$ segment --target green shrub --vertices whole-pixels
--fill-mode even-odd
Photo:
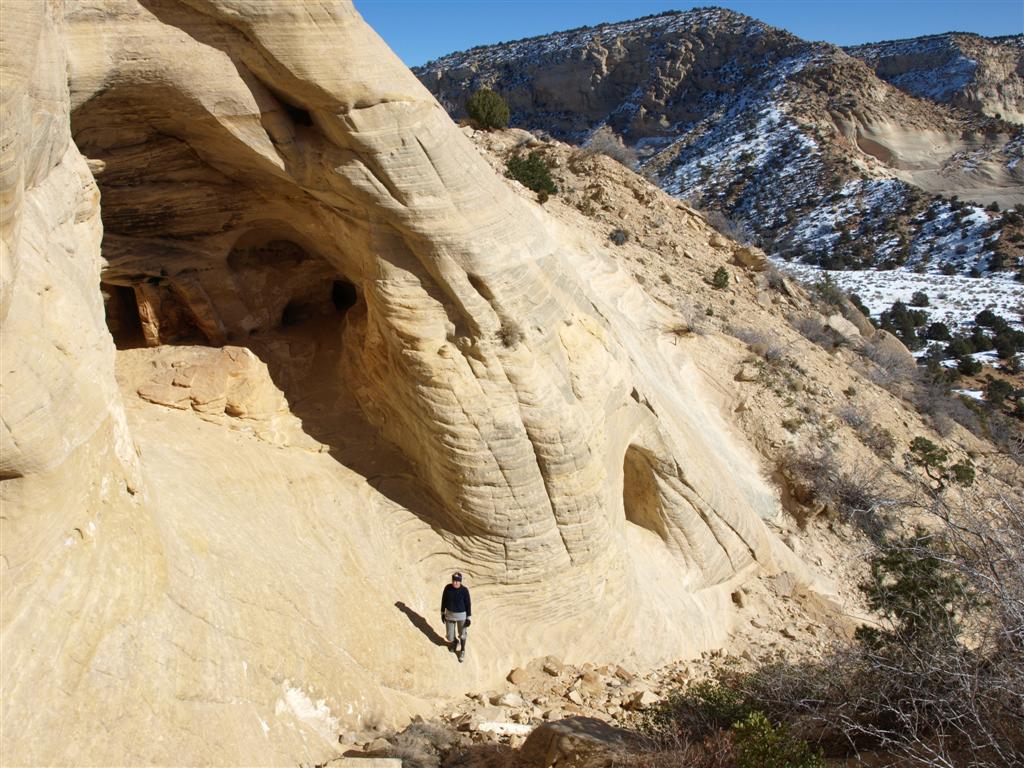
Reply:
[[[535,151],[525,156],[515,155],[509,158],[506,164],[506,176],[514,179],[538,194],[538,199],[542,204],[551,195],[557,194],[558,189],[552,178],[547,164],[540,154]]]
[[[510,115],[508,105],[500,95],[488,88],[481,88],[472,94],[465,104],[466,111],[469,117],[481,127],[487,129],[504,128],[508,126]]]
[[[908,458],[910,462],[923,468],[930,479],[938,482],[940,490],[946,483],[951,481],[964,486],[970,486],[973,482],[975,473],[972,465],[966,461],[961,461],[951,466],[947,466],[949,455],[947,451],[926,438],[918,436],[911,443]]]
[[[729,274],[725,267],[719,267],[715,272],[712,278],[712,284],[715,289],[723,289],[727,287],[729,282]]]
[[[820,750],[812,750],[806,741],[794,737],[784,725],[774,726],[762,712],[753,712],[743,720],[734,724],[732,730],[737,768],[825,768],[825,763]]]
[[[822,300],[826,303],[833,306],[842,306],[845,295],[832,278],[828,272],[825,272],[822,280],[812,285],[813,292]]]
[[[917,333],[917,328],[924,328],[928,320],[927,314],[920,310],[909,309],[906,304],[900,301],[895,301],[889,310],[882,312],[879,317],[879,327],[896,336],[911,350],[920,349],[924,343]]]
[[[1007,360],[1017,353],[1024,345],[1024,333],[1009,329],[998,334],[993,340],[993,345],[997,354],[1000,359]]]
[[[922,291],[915,291],[911,297],[910,304],[915,307],[925,307],[929,306],[930,302],[928,295]]]
[[[1014,390],[1012,385],[1005,381],[1000,379],[991,379],[987,384],[985,388],[985,397],[988,402],[993,405],[1001,405],[1005,399],[1013,394]]]
[[[948,458],[948,452],[926,438],[918,436],[914,438],[910,446],[912,459],[914,463],[927,468],[941,469]]]
[[[921,645],[939,641],[955,641],[961,632],[959,616],[974,605],[973,597],[950,564],[949,547],[941,538],[918,526],[912,535],[889,542],[870,558],[871,579],[861,585],[870,607],[891,621],[892,630],[862,627],[857,630],[857,638],[873,646],[890,643]]]
[[[714,680],[704,680],[671,695],[643,712],[639,725],[642,732],[658,741],[669,743],[690,737],[701,739],[716,731],[729,729],[733,724],[745,719],[753,710],[741,692],[733,687]]]
[[[997,315],[990,309],[985,309],[976,314],[975,319],[976,324],[983,327],[994,328],[1002,327],[1000,323],[1003,319]]]
[[[973,376],[981,372],[982,366],[980,362],[969,356],[964,356],[959,359],[957,365],[957,370],[962,374],[966,376]]]
[[[950,341],[951,335],[948,326],[944,323],[940,321],[938,322],[932,322],[927,328],[924,335],[926,339],[938,341]]]
[[[972,354],[976,351],[970,339],[962,335],[958,335],[950,340],[945,349],[945,354],[947,358],[958,358]]]

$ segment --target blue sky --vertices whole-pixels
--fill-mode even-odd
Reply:
[[[949,31],[968,31],[990,36],[1024,33],[1024,0],[766,0],[692,3],[680,1],[608,0],[355,0],[356,8],[410,67],[456,50],[608,21],[618,21],[674,9],[680,10],[716,4],[746,14],[810,40],[823,40],[842,45],[909,37]]]

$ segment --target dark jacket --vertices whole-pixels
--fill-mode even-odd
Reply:
[[[442,614],[446,609],[453,613],[458,613],[465,612],[468,619],[471,615],[471,599],[468,587],[463,586],[457,589],[449,583],[445,586],[442,594],[441,607]]]

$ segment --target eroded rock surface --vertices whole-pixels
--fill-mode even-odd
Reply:
[[[427,708],[429,698],[464,690],[428,621],[447,572],[461,568],[481,608],[465,678],[499,680],[516,661],[538,655],[537,626],[548,649],[564,658],[659,660],[692,654],[721,643],[731,626],[731,592],[753,573],[787,571],[803,584],[813,577],[762,522],[778,512],[777,494],[759,477],[757,462],[725,424],[692,360],[649,330],[666,324],[664,313],[593,241],[569,232],[508,186],[348,3],[245,2],[241,0],[79,0],[5,7],[4,66],[4,229],[4,507],[3,722],[5,763],[282,763],[332,755],[340,728],[395,722]],[[280,394],[310,440],[252,440],[231,421],[255,416],[298,429]],[[102,259],[94,175],[102,195]]]
[[[1018,123],[1024,122],[1024,34],[988,38],[972,34],[950,33],[903,40],[890,41],[846,48],[850,54],[864,60],[885,80],[914,95],[954,104]]]

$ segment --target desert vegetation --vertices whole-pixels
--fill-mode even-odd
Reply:
[[[558,189],[552,177],[547,163],[539,152],[534,151],[527,154],[515,154],[509,157],[506,163],[506,176],[516,180],[537,194],[538,201],[542,203],[546,202],[550,196],[557,194]]]
[[[823,766],[822,758],[870,757],[873,765],[998,767],[1024,762],[1024,561],[1024,511],[1014,502],[999,497],[954,501],[938,490],[927,497],[920,524],[904,532],[888,529],[869,558],[870,574],[859,587],[878,620],[860,627],[851,641],[836,644],[823,658],[811,661],[771,660],[745,671],[723,669],[714,679],[687,686],[645,712],[637,724],[650,740],[650,754],[636,764],[730,766],[738,765]],[[760,754],[761,763],[744,763],[749,754]]]
[[[488,88],[481,88],[473,93],[467,101],[465,107],[467,115],[478,125],[482,128],[490,130],[508,127],[510,114],[508,106],[504,99],[496,92]]]

